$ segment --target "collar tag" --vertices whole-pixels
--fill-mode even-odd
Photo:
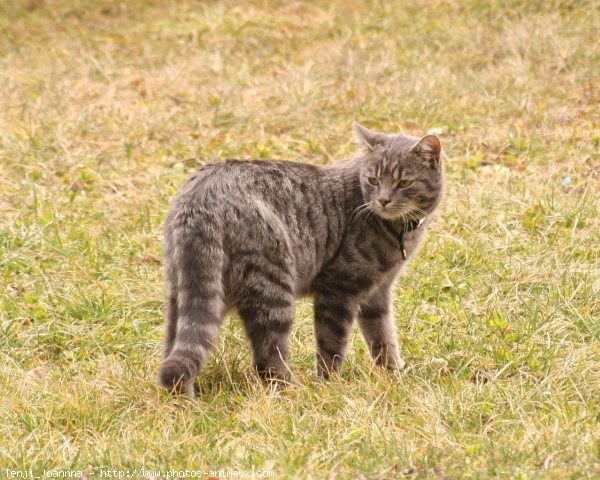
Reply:
[[[406,250],[404,244],[404,237],[406,233],[413,231],[420,227],[424,223],[426,216],[417,221],[413,221],[406,224],[404,229],[402,230],[398,236],[398,241],[400,250],[402,255],[402,259],[405,260],[407,259],[407,255]]]

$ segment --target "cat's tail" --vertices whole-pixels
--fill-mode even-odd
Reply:
[[[172,273],[170,282],[172,292],[176,293],[174,315],[169,320],[177,323],[166,328],[173,330],[170,340],[167,334],[166,356],[159,369],[158,376],[160,385],[172,391],[193,396],[193,382],[199,370],[206,360],[216,341],[225,311],[223,298],[222,273],[223,256],[221,248],[211,248],[210,243],[196,235],[185,234],[181,231],[175,248],[171,249],[167,248],[167,256],[171,257]]]

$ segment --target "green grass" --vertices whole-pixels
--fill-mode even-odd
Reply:
[[[454,1],[382,2],[168,1],[0,0],[0,477],[6,468],[79,469],[99,475],[99,468],[274,470],[276,478],[599,478],[600,465],[600,4],[582,1]],[[394,376],[373,368],[359,334],[355,334],[342,378],[325,384],[313,377],[314,349],[310,300],[297,302],[291,365],[301,384],[278,392],[262,385],[251,372],[248,349],[237,317],[225,323],[217,350],[198,379],[202,394],[198,401],[170,398],[155,382],[163,334],[163,273],[161,269],[161,223],[172,194],[197,165],[224,157],[267,157],[326,164],[353,154],[352,119],[376,129],[421,134],[435,128],[446,150],[447,195],[434,230],[396,292],[397,325],[408,369]]]

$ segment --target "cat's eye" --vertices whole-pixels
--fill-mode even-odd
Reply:
[[[370,184],[375,186],[379,184],[379,180],[375,177],[370,177],[369,176],[368,181]]]
[[[413,182],[412,180],[400,180],[397,185],[401,188],[406,188],[410,186]]]

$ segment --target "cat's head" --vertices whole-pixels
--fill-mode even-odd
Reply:
[[[443,188],[443,170],[441,162],[441,145],[439,140],[434,134],[418,138],[401,134],[391,135],[375,132],[355,123],[355,134],[357,141],[364,151],[361,159],[360,180],[365,206],[384,219],[408,221],[422,218],[432,212],[441,200]]]

